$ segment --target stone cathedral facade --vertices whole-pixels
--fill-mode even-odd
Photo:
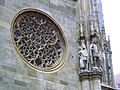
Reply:
[[[0,90],[115,90],[113,70],[112,63],[112,54],[109,36],[107,40],[106,37],[105,30],[103,20],[101,0],[0,0]]]

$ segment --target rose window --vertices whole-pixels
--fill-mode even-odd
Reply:
[[[55,71],[59,69],[59,68],[63,66],[66,60],[66,45],[64,37],[64,35],[61,29],[58,25],[50,16],[43,12],[38,10],[32,9],[27,9],[18,13],[18,14],[14,19],[12,25],[12,36],[13,42],[17,51],[21,57],[25,62],[28,65],[37,70],[48,72]]]

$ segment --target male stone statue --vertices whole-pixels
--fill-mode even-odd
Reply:
[[[88,53],[86,47],[84,43],[84,42],[83,40],[81,46],[79,46],[79,50],[80,48],[79,52],[80,64],[80,69],[81,71],[86,70],[87,70],[87,66],[88,60],[87,62]]]
[[[92,69],[95,70],[100,68],[100,58],[99,55],[100,57],[98,50],[98,48],[96,44],[94,44],[93,40],[92,43],[90,45],[90,55],[91,59]]]

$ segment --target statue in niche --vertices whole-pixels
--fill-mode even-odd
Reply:
[[[93,70],[97,70],[101,68],[100,61],[100,57],[101,57],[99,52],[98,49],[97,45],[95,44],[95,40],[97,39],[93,39],[92,43],[90,45],[90,52],[91,62],[92,68]]]
[[[87,57],[88,59],[88,53],[86,47],[84,43],[84,42],[83,40],[81,46],[79,46],[79,56],[80,68],[81,71],[86,70],[87,70],[87,66],[88,62]]]

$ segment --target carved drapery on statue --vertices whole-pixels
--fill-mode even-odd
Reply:
[[[79,55],[80,69],[81,71],[89,69],[86,67],[88,67],[87,63],[88,65],[88,54],[85,43],[84,42],[83,40],[80,47],[79,45]]]

